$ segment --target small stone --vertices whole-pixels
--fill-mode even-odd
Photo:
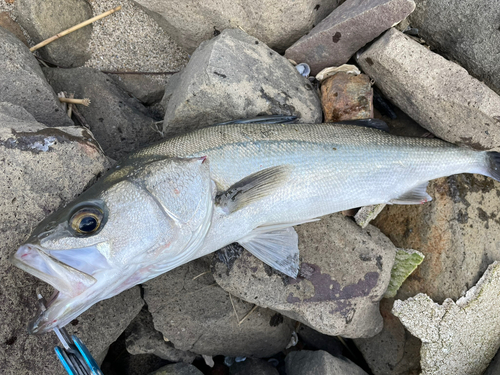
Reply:
[[[388,285],[396,248],[373,225],[363,230],[352,221],[339,214],[323,217],[320,222],[301,225],[295,228],[298,234],[301,264],[298,279],[292,279],[273,270],[248,252],[235,253],[229,258],[222,256],[227,247],[214,255],[213,273],[216,281],[224,290],[245,300],[276,311],[295,320],[299,321],[322,333],[329,335],[338,335],[351,338],[373,336],[383,328],[378,304]]]
[[[338,73],[325,79],[321,85],[321,100],[325,119],[324,122],[336,122],[344,120],[349,120],[373,118],[373,91],[371,87],[370,78],[363,74],[357,75],[353,75],[343,72]]]
[[[421,359],[422,375],[461,374],[479,375],[483,373],[496,353],[500,346],[500,300],[498,296],[500,292],[500,262],[494,262],[488,268],[477,284],[473,287],[462,297],[455,302],[451,299],[446,299],[442,305],[438,305],[428,296],[421,293],[404,301],[396,300],[392,311],[410,331],[414,335],[422,340]]]
[[[188,350],[197,354],[214,356],[216,355],[252,357],[268,357],[284,349],[289,342],[293,328],[291,320],[267,309],[261,308],[254,309],[254,304],[245,302],[236,297],[232,296],[217,285],[209,272],[211,255],[180,266],[144,284],[144,298],[153,317],[155,329],[161,332],[178,350]]]
[[[203,373],[194,366],[189,364],[181,363],[177,363],[175,364],[167,365],[149,374],[150,375],[203,375]]]
[[[2,82],[0,92],[0,102],[8,102],[16,105],[21,106],[34,116],[37,121],[49,126],[61,126],[74,125],[72,121],[67,116],[54,91],[47,82],[37,61],[27,47],[18,39],[8,31],[0,27],[0,65],[3,67],[0,70],[0,82]]]
[[[201,6],[198,0],[186,0],[181,3],[174,0],[135,0],[140,4],[150,10],[158,13],[166,19],[164,29],[183,48],[192,53],[202,42],[220,34],[224,29],[240,28],[277,51],[282,52],[329,14],[341,2],[337,0],[264,0],[257,3],[249,1],[237,2],[230,0],[221,0]]]
[[[500,150],[500,97],[483,83],[469,75],[465,69],[431,51],[395,29],[391,29],[357,57],[358,63],[367,75],[373,78],[383,94],[422,126],[438,137],[453,143],[483,150],[490,149]]]
[[[91,8],[87,1],[83,0],[66,0],[63,2],[56,0],[15,0],[15,12],[17,20],[20,24],[28,33],[31,38],[36,44],[93,17]],[[56,65],[63,67],[76,67],[81,66],[91,57],[88,48],[92,32],[92,23],[58,39],[37,50],[43,58]]]
[[[373,220],[377,217],[380,212],[385,208],[386,204],[378,204],[376,205],[372,205],[363,207],[358,210],[358,212],[353,216],[357,224],[364,228]]]
[[[105,74],[90,68],[83,67],[71,69],[43,68],[51,86],[58,92],[63,91],[74,94],[78,98],[90,98],[91,104],[87,107],[79,105],[78,110],[85,119],[95,137],[107,155],[114,159],[119,159],[137,149],[148,145],[162,138],[155,122],[149,115],[148,109],[136,99],[131,97],[125,91],[114,84],[112,79]]]
[[[321,70],[329,66],[338,66],[346,63],[356,51],[388,29],[408,16],[415,8],[414,0],[376,0],[372,1],[356,0],[347,0],[310,31],[286,50],[285,56],[296,61],[306,62],[310,65],[312,73],[316,74]]]
[[[285,359],[287,375],[355,375],[366,375],[368,374],[347,358],[337,358],[324,351],[295,351],[288,354]]]
[[[301,123],[319,123],[322,119],[320,101],[311,83],[305,78],[301,76],[288,60],[241,30],[225,30],[217,37],[202,44],[195,52],[184,70],[167,84],[165,96],[162,103],[166,111],[163,127],[166,136],[182,133],[213,124],[243,118],[250,118],[260,115],[296,115]]]

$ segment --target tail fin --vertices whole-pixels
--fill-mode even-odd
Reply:
[[[489,163],[487,171],[489,176],[493,178],[498,181],[500,181],[500,153],[498,152],[487,152],[487,154],[489,158]]]

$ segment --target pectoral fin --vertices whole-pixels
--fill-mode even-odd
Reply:
[[[292,167],[287,165],[271,167],[252,174],[246,177],[234,184],[226,191],[216,196],[215,202],[224,209],[227,213],[231,213],[237,211],[242,208],[271,194],[278,188],[288,181]]]
[[[390,201],[389,204],[421,204],[432,201],[432,198],[426,191],[429,182],[425,182],[425,183],[417,186],[411,190],[405,193],[399,197]]]

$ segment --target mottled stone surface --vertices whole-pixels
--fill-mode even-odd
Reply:
[[[422,126],[437,136],[450,142],[478,149],[491,149],[500,150],[500,97],[483,83],[469,75],[465,69],[456,64],[429,50],[412,39],[395,29],[391,29],[358,56],[358,62],[364,72],[373,78],[383,93],[387,97]]]
[[[322,218],[320,222],[301,225],[296,228],[298,234],[301,264],[298,279],[292,279],[276,272],[246,251],[243,251],[229,263],[216,254],[213,273],[217,283],[230,293],[250,302],[272,309],[312,327],[319,332],[330,335],[339,335],[352,338],[373,336],[383,328],[378,304],[388,285],[392,266],[396,250],[388,239],[372,226],[362,230],[351,220],[344,217],[339,213]]]
[[[28,43],[18,23],[17,23],[10,17],[9,12],[3,11],[5,12],[0,12],[0,27],[1,27],[9,31],[20,40],[28,47]]]
[[[171,364],[163,367],[149,374],[150,375],[202,375],[203,373],[195,367],[191,365],[183,363],[178,363],[174,364]]]
[[[370,1],[358,0],[347,0],[307,34],[286,50],[285,56],[298,62],[305,62],[310,64],[312,75],[329,66],[338,66],[346,63],[356,51],[388,29],[408,16],[415,8],[414,0],[374,0]]]
[[[286,371],[287,375],[361,375],[367,375],[365,371],[349,360],[345,358],[337,358],[324,351],[295,351],[288,354],[285,360],[286,366]]]

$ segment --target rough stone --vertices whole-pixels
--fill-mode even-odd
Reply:
[[[344,120],[366,119],[373,118],[373,91],[371,87],[370,78],[366,75],[362,74],[358,75],[353,75],[343,72],[339,72],[323,81],[321,85],[321,100],[324,117],[324,122],[336,122]]]
[[[422,340],[421,359],[422,375],[461,374],[479,375],[483,373],[496,353],[500,346],[500,300],[498,296],[500,292],[500,262],[494,262],[488,268],[477,284],[468,291],[466,295],[455,302],[451,299],[446,299],[442,305],[438,305],[428,296],[421,293],[404,301],[399,300],[395,301],[392,311],[413,334]]]
[[[498,42],[500,9],[497,2],[488,0],[443,1],[437,0],[416,0],[417,6],[413,14],[409,17],[411,25],[419,29],[419,34],[432,47],[452,60],[457,61],[468,70],[470,74],[483,81],[500,95],[500,66],[497,59],[500,54],[500,46]]]
[[[396,29],[391,29],[358,56],[358,62],[364,71],[374,79],[383,93],[387,97],[422,126],[437,136],[450,142],[479,149],[493,149],[500,150],[500,97],[483,83],[470,76],[465,69],[432,52]]]
[[[137,99],[133,98],[113,83],[112,79],[105,74],[90,68],[80,68],[70,69],[43,68],[49,82],[57,92],[65,91],[69,94],[74,93],[76,98],[89,98],[91,103],[88,107],[78,106],[79,111],[85,119],[97,140],[107,155],[114,159],[118,159],[130,153],[136,149],[161,139],[158,129],[153,119],[147,116],[148,111]]]
[[[162,25],[179,45],[191,53],[199,46],[201,42],[212,38],[225,29],[234,28],[241,28],[251,35],[257,38],[279,52],[282,52],[324,18],[338,5],[340,1],[314,0],[265,0],[257,2],[222,0],[201,4],[195,0],[188,0],[181,3],[170,0],[135,0],[140,4],[149,9],[162,15],[166,20],[166,24]]]
[[[203,373],[195,367],[191,365],[184,363],[177,363],[175,364],[171,364],[163,367],[149,374],[150,375],[203,375]]]
[[[28,47],[28,43],[25,36],[24,35],[22,30],[18,24],[10,17],[9,12],[5,11],[4,12],[0,12],[0,27],[1,27],[9,31],[20,40]]]
[[[268,362],[264,360],[253,358],[248,358],[244,361],[235,363],[230,367],[230,374],[233,375],[279,375],[278,371],[273,365]]]
[[[30,114],[27,110],[22,107],[6,102],[0,102],[0,128],[8,128],[12,122],[22,122],[20,123],[26,122],[31,123],[36,121],[32,114]]]
[[[388,29],[408,16],[415,9],[415,2],[411,0],[377,0],[373,1],[355,0],[347,0],[322,21],[307,34],[286,50],[285,56],[298,62],[305,62],[310,65],[312,74],[316,74],[321,70],[329,66],[338,66],[346,63],[356,51]]]
[[[34,43],[38,43],[82,22],[93,17],[91,8],[87,1],[83,0],[66,0],[63,2],[55,0],[46,0],[42,1],[34,0],[15,0],[15,10],[14,10],[17,20],[23,28],[27,31]],[[55,41],[39,49],[38,52],[43,58],[56,65],[63,67],[73,67],[82,66],[90,57],[90,53],[88,47],[92,32],[92,23]]]
[[[64,374],[64,370],[57,360],[52,348],[59,343],[55,335],[28,336],[26,326],[36,308],[36,288],[43,285],[47,292],[45,284],[10,264],[9,257],[38,223],[49,214],[74,198],[98,175],[104,172],[108,165],[108,161],[89,132],[80,127],[61,127],[49,128],[35,121],[20,107],[17,111],[10,105],[1,105],[0,109],[9,108],[8,112],[0,117],[0,158],[2,165],[0,184],[0,291],[0,317],[2,324],[0,331],[0,366],[3,374],[35,374],[39,373]],[[120,334],[139,311],[143,303],[139,288],[134,288],[111,299],[98,303],[67,326],[69,333],[77,333],[97,359]]]
[[[346,358],[337,358],[324,351],[307,351],[296,351],[289,353],[285,359],[287,375],[368,375],[362,369],[348,359]]]
[[[164,124],[164,133],[168,135],[186,131],[220,122],[263,115],[277,114],[298,116],[301,123],[319,123],[322,119],[320,101],[309,81],[300,75],[287,59],[270,49],[261,42],[240,30],[225,30],[217,37],[200,45],[179,77],[171,80],[167,85],[165,97],[171,100],[161,102],[166,109]],[[169,88],[170,84],[176,84],[175,88]]]
[[[110,74],[110,76],[117,85],[144,104],[150,105],[161,101],[165,91],[165,85],[161,83],[157,80],[149,76],[141,74]]]
[[[363,229],[339,213],[322,218],[320,222],[301,225],[296,228],[298,234],[301,262],[298,279],[291,279],[273,271],[266,265],[245,250],[236,259],[232,258],[229,265],[220,252],[215,254],[213,273],[218,284],[228,292],[252,303],[272,309],[301,322],[327,335],[338,335],[350,338],[373,336],[383,328],[378,304],[388,285],[396,250],[389,240],[373,226]]]
[[[369,338],[355,339],[354,341],[374,375],[418,375],[420,372],[420,357],[421,341],[406,330],[400,320],[393,315],[391,311],[394,300],[383,298],[380,304],[380,311],[383,318],[383,328],[381,332],[374,336]]]
[[[273,311],[259,307],[253,311],[254,305],[231,296],[216,284],[210,272],[210,256],[190,262],[164,274],[144,284],[144,298],[153,317],[155,329],[161,332],[165,338],[171,341],[177,349],[185,350],[204,355],[212,355],[268,357],[284,349],[290,341],[292,329],[292,323],[290,319],[281,316]],[[244,318],[243,322],[238,324]]]
[[[0,102],[7,102],[21,106],[29,112],[40,122],[48,126],[58,126],[73,125],[72,121],[69,119],[60,104],[54,91],[46,81],[42,71],[37,61],[26,46],[10,32],[0,27],[0,65],[3,67],[0,70]]]
[[[173,362],[178,362],[182,361],[190,364],[196,358],[196,354],[175,349],[172,343],[165,341],[161,333],[155,330],[152,317],[148,310],[143,308],[131,323],[125,332],[126,338],[126,348],[129,353],[133,355],[144,354],[153,354],[160,358]]]

